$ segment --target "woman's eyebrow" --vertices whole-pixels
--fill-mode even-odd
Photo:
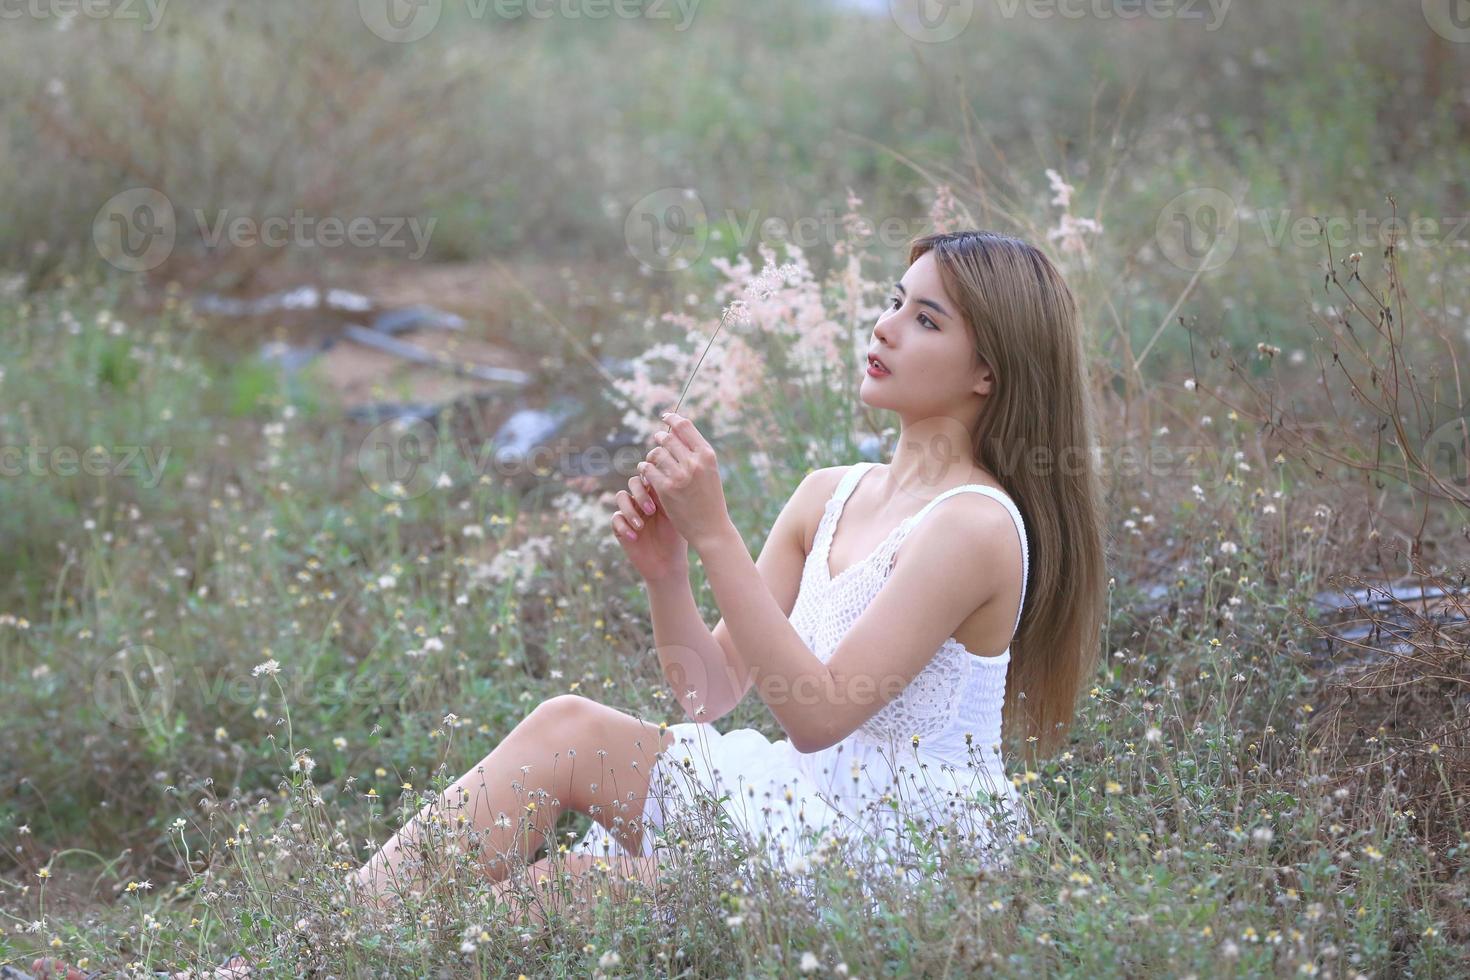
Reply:
[[[921,305],[928,306],[947,318],[950,314],[944,308],[934,301],[923,298],[917,299]],[[905,288],[901,282],[895,284],[895,288],[902,294],[906,292]]]

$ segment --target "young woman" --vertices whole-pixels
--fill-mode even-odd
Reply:
[[[818,842],[866,841],[885,854],[902,820],[890,801],[911,800],[906,815],[983,834],[997,825],[957,819],[992,800],[991,816],[1020,811],[999,755],[1003,724],[1036,755],[1052,752],[1070,727],[1078,694],[1096,662],[1106,591],[1103,507],[1094,462],[1094,424],[1074,298],[1050,260],[1028,242],[990,232],[968,231],[924,236],[912,243],[908,267],[873,329],[860,396],[865,405],[897,413],[902,429],[890,462],[820,469],[806,476],[781,512],[755,562],[728,516],[714,450],[690,420],[674,415],[618,499],[612,530],[649,589],[655,639],[664,673],[690,721],[659,726],[581,696],[560,695],[538,706],[435,805],[407,825],[354,875],[353,884],[378,901],[425,881],[405,864],[435,828],[468,830],[489,877],[505,884],[513,856],[532,858],[568,807],[592,815],[594,827],[561,859],[577,877],[598,863],[612,870],[587,889],[631,877],[654,881],[653,831],[700,800],[719,800],[735,825],[766,844],[774,861],[796,868]],[[755,687],[788,737],[772,742],[751,728],[721,734],[711,727]],[[711,631],[699,614],[687,577],[690,546],[700,557],[723,618]],[[550,873],[550,857],[528,866],[538,883]]]

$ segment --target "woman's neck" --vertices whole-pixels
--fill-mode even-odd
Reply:
[[[896,501],[900,496],[926,503],[947,490],[988,476],[973,458],[970,430],[959,420],[936,416],[905,427],[900,433],[896,449],[883,475],[883,494],[886,501]]]

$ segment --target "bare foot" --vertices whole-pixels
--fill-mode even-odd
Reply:
[[[34,960],[31,968],[36,980],[85,980],[86,973],[57,959],[49,957],[42,957]]]

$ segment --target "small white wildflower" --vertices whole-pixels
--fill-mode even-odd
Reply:
[[[809,973],[817,970],[820,966],[820,962],[818,958],[814,953],[807,951],[802,954],[799,969],[804,973]]]
[[[252,675],[258,677],[264,674],[275,676],[280,673],[280,664],[276,659],[272,658],[252,669]]]
[[[435,482],[435,487],[439,489],[445,489],[453,486],[453,481],[447,472],[441,472]]]
[[[1184,381],[1184,388],[1189,391],[1195,390],[1196,386],[1195,379],[1189,378]]]
[[[1226,540],[1220,543],[1219,550],[1222,554],[1231,555],[1238,553],[1238,547],[1235,542]]]
[[[377,582],[378,587],[383,590],[392,590],[396,585],[396,577],[386,574],[379,577]]]
[[[1151,743],[1157,743],[1161,741],[1162,733],[1160,729],[1156,727],[1149,727],[1145,733],[1145,740]]]

